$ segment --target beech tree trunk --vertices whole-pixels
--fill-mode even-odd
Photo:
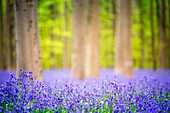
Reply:
[[[7,56],[6,55],[7,63],[7,70],[10,71],[14,71],[15,69],[14,63],[15,59],[13,58],[15,58],[13,53],[14,51],[14,43],[12,43],[14,40],[13,30],[14,32],[13,28],[14,30],[13,22],[14,24],[13,19],[14,21],[13,12],[13,3],[12,5],[10,0],[6,0],[6,25],[5,23],[6,27],[6,38],[7,42],[6,46]]]
[[[51,69],[54,69],[52,70],[56,69],[56,64],[55,60],[56,56],[54,51],[51,51],[51,55],[50,58],[55,62],[52,62]],[[50,7],[49,7],[51,12],[51,16],[50,14],[51,18],[50,18],[54,23],[55,19],[55,8],[54,10],[55,6],[54,5],[50,5]],[[55,37],[56,37],[54,33],[53,32],[54,27],[53,26],[49,29],[51,29],[51,35],[50,33],[51,39],[51,41],[55,41]],[[53,47],[52,46],[52,48],[53,48]]]
[[[112,13],[114,16],[112,20],[112,25],[113,35],[112,39],[114,37],[115,39],[115,35],[116,31],[115,33],[116,25],[116,14],[117,16],[116,12],[117,14],[116,9],[117,8],[116,5],[117,1],[115,0],[111,0],[112,6]],[[115,59],[115,53],[112,49],[112,61]],[[115,43],[114,45],[113,43],[112,47],[114,48]],[[112,62],[113,65],[112,69],[114,67],[115,63],[113,64]]]
[[[63,53],[64,51],[63,56],[63,67],[64,69],[68,69],[69,67],[69,56],[67,55],[69,55],[68,51],[69,53],[68,48],[69,50],[68,43],[68,36],[65,36],[64,39],[64,48]],[[67,1],[64,2],[65,10],[65,31],[68,32],[68,6]]]
[[[150,19],[151,33],[152,47],[152,65],[154,70],[156,70],[156,60],[155,47],[155,39],[154,26],[154,19],[153,21],[154,14],[153,1],[154,0],[150,0]]]
[[[168,1],[169,5],[168,4],[169,8],[168,14],[169,18],[169,27],[168,25],[169,33],[169,40],[168,43],[169,41],[168,45],[169,51],[169,55],[168,60],[169,58],[169,64],[168,62],[169,66],[168,68],[170,68],[170,0]]]
[[[133,75],[133,65],[131,49],[131,40],[130,31],[131,25],[130,27],[131,22],[131,18],[130,20],[131,14],[131,0],[118,0],[119,5],[118,8],[118,14],[116,26],[116,36],[115,59],[115,72],[118,73],[124,72],[125,75],[129,77]]]
[[[124,53],[123,48],[123,41],[124,43],[123,36],[123,31],[122,33],[123,27],[123,14],[122,12],[124,11],[122,11],[124,7],[123,8],[122,2],[124,1],[118,0],[118,12],[116,20],[116,27],[115,32],[116,30],[115,35],[115,72],[118,73],[122,73],[123,71],[123,51]]]
[[[72,62],[72,75],[78,76],[79,79],[84,79],[85,77],[84,72],[85,70],[84,71],[85,63],[84,65],[85,57],[85,48],[86,26],[87,21],[86,14],[87,9],[86,8],[86,2],[88,1],[84,0],[74,0],[74,5],[73,22],[73,45]]]
[[[116,12],[116,0],[112,0],[112,12],[114,16],[113,20],[112,21],[112,25],[114,33],[115,36],[115,31],[116,19],[115,20]]]
[[[124,28],[123,32],[124,48],[124,56],[123,54],[124,58],[124,74],[129,77],[132,76],[133,76],[133,62],[132,58],[131,45],[131,29],[130,31],[131,27],[131,0],[125,0],[127,1],[121,0],[124,3],[122,3],[124,7],[125,8],[121,10],[123,10],[123,13],[125,17],[123,17],[124,21],[124,26],[123,24]]]
[[[85,72],[86,78],[93,77],[98,77],[99,75],[99,61],[100,63],[99,58],[99,43],[100,25],[99,27],[100,23],[100,0],[90,0],[89,8],[90,8],[89,14],[88,27],[88,35],[86,48],[86,52],[85,67]]]
[[[16,63],[17,67],[16,71],[18,76],[19,76],[19,70],[22,69],[29,71],[33,71],[34,78],[39,80],[42,81],[42,65],[41,58],[40,41],[38,25],[37,10],[37,0],[15,0],[14,3],[15,22],[15,26],[16,34],[15,32],[16,42]]]
[[[139,67],[144,68],[145,63],[145,59],[143,58],[145,58],[144,53],[144,39],[143,34],[144,36],[143,23],[143,11],[142,0],[139,0],[139,4],[140,14],[140,31],[141,45],[141,66]]]
[[[161,66],[163,69],[167,69],[167,45],[166,30],[166,10],[165,1],[163,0],[161,0],[161,5],[162,11],[161,12],[162,16],[161,14],[162,20],[162,36],[160,40],[162,44],[160,45],[162,45],[161,50]]]
[[[1,53],[0,58],[0,70],[3,70],[3,14],[2,16],[3,11],[2,4],[2,0],[0,0],[0,55]]]
[[[166,40],[167,42],[166,35],[166,20],[165,13],[166,9],[164,0],[158,1],[160,0],[156,0],[157,10],[157,19],[159,31],[157,32],[159,32],[160,48],[160,59],[161,69],[167,69],[167,44]]]

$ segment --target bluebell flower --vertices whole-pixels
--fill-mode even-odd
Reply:
[[[32,70],[31,72],[30,70],[29,74],[33,74]]]

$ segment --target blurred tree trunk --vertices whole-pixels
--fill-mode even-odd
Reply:
[[[130,28],[131,28],[130,24],[131,24],[131,6],[131,0],[125,0],[127,1],[122,0],[118,0],[119,5],[118,8],[118,14],[116,26],[116,36],[115,59],[115,72],[117,73],[124,72],[125,75],[130,77],[131,76],[133,75],[133,65],[131,49]]]
[[[114,0],[111,0],[112,8],[112,12],[113,16],[112,23],[113,37],[112,38],[115,36],[115,32],[116,22],[116,14],[117,16],[116,11],[116,2],[118,1]],[[112,62],[114,60],[115,56],[114,50],[112,50]],[[112,47],[114,48],[114,42]],[[113,66],[114,68],[114,63]]]
[[[140,31],[141,45],[141,66],[139,66],[143,69],[145,64],[145,60],[144,49],[144,38],[143,34],[144,36],[143,22],[143,11],[142,0],[139,0],[139,4],[140,14]]]
[[[3,70],[3,56],[4,58],[3,53],[3,14],[2,16],[3,11],[2,4],[2,0],[0,0],[0,55],[1,53],[0,58],[0,70]]]
[[[110,65],[109,59],[110,61],[109,56],[109,41],[108,43],[109,37],[107,33],[105,33],[105,40],[104,45],[104,49],[106,52],[104,53],[106,53],[105,57],[106,55],[105,60],[106,64],[106,68],[109,68],[109,63]],[[110,10],[110,8],[108,4],[110,4],[110,0],[106,0],[107,8],[106,6],[106,11],[109,15],[111,13]],[[111,20],[104,20],[106,21],[105,24],[105,28],[104,29],[108,30],[106,31],[110,30],[110,26],[106,23]],[[90,5],[91,7],[91,4]]]
[[[122,35],[123,33],[124,47],[124,56],[123,54],[124,58],[124,74],[129,77],[132,76],[133,76],[133,62],[131,48],[131,0],[125,0],[127,1],[121,0],[124,8],[122,13],[123,13],[124,17],[123,16],[124,25],[123,23],[124,28],[122,29],[124,29]]]
[[[168,4],[169,8],[168,12],[169,20],[169,27],[168,25],[169,32],[168,30],[169,34],[169,41],[167,42],[169,42],[168,44],[169,54],[168,60],[169,59],[168,65],[169,63],[168,68],[170,68],[170,0],[168,0],[169,6]]]
[[[162,46],[161,53],[161,60],[162,58],[161,62],[161,66],[163,69],[167,69],[167,43],[166,28],[166,11],[165,0],[161,0],[161,4],[162,12],[161,10],[162,17],[161,15],[162,19],[162,34],[163,32],[161,39]]]
[[[151,32],[151,36],[152,44],[151,42],[152,46],[152,61],[153,69],[156,70],[156,60],[155,47],[155,39],[154,26],[154,19],[153,21],[154,14],[153,1],[154,0],[150,0],[150,20]]]
[[[123,6],[122,2],[124,1],[118,0],[118,14],[116,19],[116,23],[115,36],[115,71],[116,73],[120,73],[123,72],[123,60],[124,62],[123,57],[123,52],[124,54],[123,47],[124,43],[123,36],[123,31],[122,33],[123,27]]]
[[[114,28],[112,28],[114,32],[115,35],[115,29],[116,21],[115,16],[116,18],[116,0],[112,0],[112,13],[114,16],[112,20],[112,27]]]
[[[54,51],[51,51],[51,56],[50,56],[53,61],[54,59],[54,62],[52,62],[51,69],[56,69],[56,65],[55,58],[56,58],[55,53]],[[54,5],[50,5],[50,8],[49,6],[51,13],[50,17],[51,15],[51,19],[54,23],[55,19],[55,11],[54,7],[55,9]],[[52,42],[55,41],[55,37],[56,37],[54,33],[53,32],[54,27],[52,25],[50,29],[51,29],[51,35],[50,33],[51,37],[51,40]],[[53,46],[52,47],[53,49]]]
[[[13,44],[14,40],[14,24],[12,23],[14,23],[13,19],[14,21],[13,11],[14,13],[13,8],[13,2],[10,1],[12,0],[6,0],[6,25],[5,23],[6,27],[6,38],[7,42],[6,46],[7,56],[6,55],[7,61],[7,70],[9,71],[13,71],[15,70],[15,66],[14,63],[15,61],[14,50],[15,52],[14,47],[14,42]]]
[[[85,42],[86,26],[87,21],[86,12],[87,11],[86,2],[88,1],[84,0],[74,0],[74,5],[73,22],[73,45],[72,62],[72,75],[75,75],[79,77],[79,79],[84,79],[85,77],[84,73],[85,63],[84,65],[85,61]]]
[[[164,0],[158,1],[160,0],[156,0],[157,10],[157,18],[159,31],[157,32],[159,32],[160,48],[160,55],[161,69],[167,69],[167,44],[166,40],[167,42],[166,35],[166,20],[165,13],[166,9]]]
[[[19,0],[15,0],[14,3],[15,22],[15,27],[16,33],[15,31],[16,43],[16,56],[17,54],[16,61],[17,67],[16,71],[18,76],[19,76],[19,70],[22,69],[29,71],[33,71],[34,75],[33,73],[35,79],[40,79],[38,80],[42,81],[42,66],[41,57],[40,42],[39,31],[38,27],[37,8],[37,0],[25,0],[27,1]]]
[[[65,36],[64,39],[64,49],[63,53],[64,51],[63,58],[63,67],[64,69],[68,69],[69,67],[69,59],[68,54],[69,56],[68,51],[69,53],[68,48],[69,50],[68,45],[68,36]],[[64,2],[65,10],[65,30],[67,34],[68,31],[68,6],[67,1]]]
[[[100,63],[99,58],[99,42],[100,28],[99,23],[100,25],[100,0],[90,0],[89,9],[90,9],[89,11],[88,28],[88,34],[87,43],[86,48],[87,46],[86,53],[85,68],[85,72],[86,78],[93,77],[98,77],[99,75],[99,61]]]

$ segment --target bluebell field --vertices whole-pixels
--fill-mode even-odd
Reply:
[[[71,72],[68,70],[63,71],[58,69],[58,77],[55,70],[49,71],[44,71],[43,82],[33,80],[33,73],[21,70],[20,77],[18,78],[13,74],[6,76],[8,72],[4,71],[0,71],[1,78],[0,79],[0,112],[12,112],[16,113],[25,112],[31,112],[38,113],[36,112],[67,113],[84,113],[88,112],[93,113],[109,113],[107,112],[121,113],[128,112],[126,113],[139,112],[155,113],[160,112],[165,113],[170,111],[170,70],[155,70],[157,71],[149,70],[134,70],[134,77],[130,79],[125,77],[122,75],[115,75],[111,69],[109,70],[101,70],[101,74],[99,78],[92,78],[87,80],[81,81],[76,81],[76,78],[69,79],[68,76]]]

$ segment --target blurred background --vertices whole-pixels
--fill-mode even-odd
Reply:
[[[130,21],[131,21],[130,32],[131,49],[133,65],[134,68],[151,69],[166,69],[170,68],[170,0],[131,0],[131,4]],[[74,28],[73,19],[76,18],[74,14],[74,4],[77,0],[38,0],[38,5],[37,9],[38,15],[38,23],[40,36],[41,52],[42,62],[42,66],[44,70],[64,69],[71,69],[72,63],[77,61],[72,60],[74,37]],[[100,35],[99,42],[99,65],[100,69],[107,68],[114,68],[115,64],[115,50],[116,28],[117,16],[121,13],[119,5],[119,0],[100,0],[99,9],[100,7],[99,16],[99,31]],[[0,0],[0,23],[1,53],[1,57],[0,70],[4,70],[15,71],[16,67],[16,63],[15,36],[15,27],[14,12],[13,7],[14,3],[13,0]],[[161,55],[162,48],[161,50],[162,44],[165,51],[163,55]],[[161,59],[164,59],[165,64],[161,66]],[[122,16],[122,18],[126,18],[126,16]],[[123,15],[124,13],[120,14]]]

